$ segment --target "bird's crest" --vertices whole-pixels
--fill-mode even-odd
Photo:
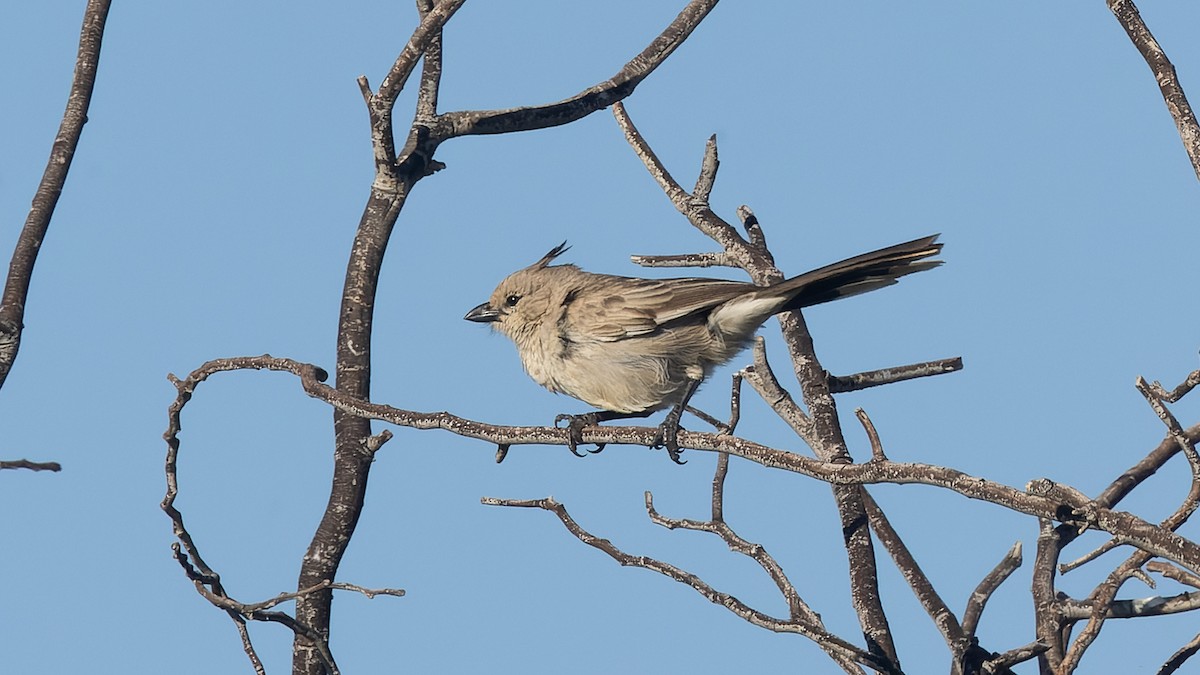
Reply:
[[[530,266],[529,269],[538,270],[546,267],[556,258],[570,248],[565,241],[552,249],[539,260]]]

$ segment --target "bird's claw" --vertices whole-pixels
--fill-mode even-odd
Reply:
[[[578,446],[583,444],[582,429],[596,423],[595,419],[589,415],[581,415],[561,414],[556,416],[554,425],[557,429],[563,421],[568,422],[567,428],[567,443],[569,451],[574,455],[581,458],[585,457],[589,454],[595,454],[600,452],[605,448],[605,443],[599,443],[595,450],[585,450],[586,455],[578,452]]]
[[[680,428],[678,420],[669,418],[660,424],[652,441],[651,447],[655,449],[665,448],[667,451],[671,460],[675,463],[681,465],[685,464],[687,460],[681,460],[680,457],[682,450],[678,444],[677,435]]]

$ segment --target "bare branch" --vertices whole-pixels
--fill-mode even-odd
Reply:
[[[635,264],[645,267],[667,268],[688,267],[704,268],[709,267],[740,267],[723,252],[708,252],[702,253],[671,255],[630,255],[631,261]]]
[[[24,459],[19,460],[10,460],[0,461],[0,470],[19,469],[25,469],[33,471],[49,471],[56,472],[61,471],[61,465],[57,462],[34,462]]]
[[[230,614],[238,631],[243,647],[243,649],[250,661],[256,675],[266,675],[266,671],[252,643],[245,619],[235,614]]]
[[[1120,537],[1124,543],[1169,560],[1200,574],[1200,546],[1170,530],[1171,518],[1157,527],[1129,513],[1104,508],[1074,490],[1046,481],[1035,481],[1034,490],[1022,491],[943,466],[886,461],[855,464],[820,460],[773,448],[729,434],[716,434],[682,430],[678,437],[682,448],[729,453],[769,467],[798,473],[836,485],[856,486],[874,483],[921,484],[949,489],[969,498],[992,503],[1049,521],[1067,519],[1079,526],[1072,513],[1087,513],[1087,524]],[[198,384],[217,372],[247,369],[262,369],[290,372],[299,377],[306,393],[354,417],[379,420],[416,429],[441,429],[463,436],[498,444],[523,445],[568,445],[567,430],[553,427],[493,425],[463,418],[446,412],[421,412],[405,410],[357,399],[321,383],[326,371],[309,364],[268,356],[240,357],[208,361],[183,380],[175,380],[181,393],[171,407],[171,423],[165,436],[172,461],[171,447],[177,447],[178,415]],[[584,443],[599,444],[649,446],[655,437],[656,427],[586,426],[582,433]]]
[[[1186,661],[1200,651],[1200,634],[1199,634],[1172,655],[1157,672],[1157,675],[1169,675],[1176,672]]]
[[[969,645],[965,642],[962,628],[954,614],[944,602],[899,535],[891,525],[883,511],[869,494],[864,490],[863,500],[872,529],[892,558],[896,566],[923,607],[932,620],[955,657],[960,658],[963,652]]]
[[[1167,107],[1175,123],[1184,146],[1198,178],[1200,178],[1200,126],[1181,86],[1174,67],[1142,19],[1137,8],[1132,0],[1108,0],[1107,4],[1153,73]]]
[[[694,197],[707,203],[714,186],[719,166],[719,162],[716,138],[714,133],[707,141],[700,171],[693,192]]]
[[[855,411],[856,416],[862,425],[866,433],[872,450],[872,461],[888,461],[876,428],[863,408],[857,408]]]
[[[236,369],[262,361],[272,361],[270,356],[257,358],[226,360],[212,370],[194,373],[186,379],[169,378],[176,387],[178,395],[169,410],[169,425],[164,437],[168,445],[166,464],[167,490],[161,505],[171,520],[174,533],[179,541],[172,545],[174,557],[195,585],[197,592],[215,606],[225,611],[237,625],[244,649],[256,672],[263,672],[262,665],[251,643],[245,621],[269,621],[283,624],[293,631],[297,640],[304,643],[322,667],[332,674],[338,672],[324,632],[315,629],[307,623],[282,612],[269,611],[285,601],[302,600],[315,594],[335,589],[356,591],[370,597],[381,595],[402,596],[404,591],[397,589],[368,589],[360,586],[324,579],[294,592],[282,593],[271,599],[255,603],[243,603],[229,596],[222,585],[219,574],[208,565],[201,556],[198,546],[185,525],[182,513],[174,506],[178,495],[178,457],[182,410],[191,399],[197,386],[213,373]],[[317,382],[328,376],[323,370],[310,366],[302,369],[306,376]],[[373,437],[379,446],[391,437],[391,432],[385,431]]]
[[[1172,556],[1162,556],[1156,552],[1139,547],[1129,558],[1108,575],[1104,582],[1098,585],[1089,596],[1087,600],[1091,605],[1091,613],[1086,625],[1079,634],[1064,658],[1062,664],[1070,673],[1078,664],[1086,651],[1097,638],[1109,614],[1116,595],[1125,581],[1129,578],[1141,572],[1141,567],[1155,555],[1169,559]],[[1200,481],[1194,476],[1188,493],[1179,507],[1159,524],[1160,530],[1174,534],[1174,530],[1183,525],[1194,512],[1200,500]],[[1097,503],[1093,502],[1089,507],[1097,509]],[[1192,568],[1193,573],[1199,571]]]
[[[1187,436],[1173,414],[1168,410],[1157,394],[1165,393],[1159,384],[1152,388],[1143,377],[1139,376],[1136,381],[1136,387],[1144,397],[1160,419],[1167,427],[1171,436],[1182,449],[1187,458],[1192,471],[1193,481],[1200,481],[1200,458],[1194,445]]]
[[[432,124],[437,114],[437,111],[442,71],[442,36],[440,28],[429,40],[422,57],[422,73],[414,120]],[[422,21],[426,20],[434,9],[435,0],[417,0],[417,8]]]
[[[720,452],[712,483],[712,502],[711,506],[712,522],[717,523],[724,523],[724,487],[728,472],[729,455]],[[646,495],[648,512],[652,507],[649,491]],[[791,587],[794,593],[794,587],[789,582],[786,586]]]
[[[686,529],[714,534],[722,538],[732,551],[742,554],[756,561],[774,582],[787,603],[791,620],[806,622],[820,630],[826,630],[819,615],[804,602],[782,568],[762,545],[750,543],[735,532],[724,520],[724,486],[728,473],[729,455],[720,453],[712,482],[712,519],[708,521],[666,518],[655,510],[652,495],[648,490],[645,494],[645,505],[651,521],[669,529]],[[817,642],[847,673],[861,673],[861,669],[843,653]]]
[[[1200,576],[1195,575],[1185,571],[1173,565],[1160,561],[1150,561],[1144,566],[1149,571],[1161,574],[1165,577],[1196,588],[1200,588]]]
[[[1033,569],[1032,592],[1035,616],[1035,631],[1038,643],[1046,647],[1040,656],[1041,660],[1048,668],[1043,668],[1043,672],[1057,672],[1065,654],[1066,648],[1057,607],[1057,595],[1055,585],[1055,571],[1060,553],[1060,538],[1050,519],[1039,517],[1039,533]]]
[[[439,0],[433,8],[426,4],[427,9],[421,12],[421,21],[414,30],[389,72],[382,82],[376,95],[380,106],[386,105],[390,110],[406,84],[419,59],[424,55],[429,44],[436,40],[440,42],[440,35],[442,28],[466,0]]]
[[[964,366],[961,357],[952,358],[863,372],[847,376],[836,376],[827,373],[829,390],[833,393],[844,393],[907,380],[944,374],[961,370]]]
[[[1105,619],[1126,619],[1175,614],[1200,609],[1200,592],[1189,592],[1170,596],[1152,596],[1147,598],[1123,600],[1116,600],[1106,603],[1092,603],[1087,601],[1065,600],[1061,603],[1061,612],[1065,618],[1075,620],[1092,618],[1103,606]]]
[[[1076,559],[1069,562],[1060,564],[1059,569],[1060,574],[1065,574],[1089,562],[1098,558],[1105,553],[1118,548],[1122,543],[1115,539],[1110,539],[1086,554]]]
[[[737,208],[737,214],[747,235],[749,244],[761,253],[769,264],[774,265],[774,259],[768,248],[764,232],[758,219],[749,206],[743,205]]]
[[[832,650],[842,656],[886,673],[900,673],[895,668],[866,652],[818,627],[802,621],[783,620],[769,616],[746,605],[735,597],[716,590],[695,575],[653,558],[628,554],[618,548],[609,540],[597,537],[580,526],[568,513],[565,507],[551,497],[532,500],[517,500],[485,497],[481,500],[484,505],[542,509],[554,513],[570,533],[582,542],[603,552],[623,566],[638,567],[654,571],[691,587],[711,602],[722,606],[749,623],[775,632],[799,634],[809,638],[828,651]]]
[[[111,0],[89,0],[85,9],[73,79],[65,111],[44,172],[33,199],[30,211],[15,246],[0,304],[0,387],[2,387],[16,359],[24,324],[25,306],[35,263],[66,180],[88,113],[97,73],[103,35]]]
[[[1151,384],[1151,388],[1159,398],[1168,403],[1174,403],[1180,400],[1197,386],[1200,386],[1200,369],[1190,373],[1184,381],[1169,392],[1164,389],[1160,383],[1156,381]]]
[[[1032,659],[1046,652],[1049,648],[1044,644],[1035,642],[1030,644],[1005,652],[989,660],[982,665],[981,672],[985,675],[990,675],[1003,672],[1013,665]]]
[[[336,386],[340,394],[358,400],[369,400],[374,310],[383,258],[394,226],[414,184],[445,166],[433,156],[442,141],[462,135],[501,133],[549,127],[573,121],[625,97],[690,35],[717,0],[692,0],[662,34],[614,76],[565,101],[547,105],[491,111],[462,111],[436,115],[441,74],[441,29],[463,0],[445,0],[433,6],[429,0],[416,0],[421,20],[376,94],[370,94],[364,80],[360,80],[369,113],[376,173],[348,260],[339,319],[337,343]],[[329,502],[303,560],[297,587],[305,588],[321,580],[333,580],[362,513],[374,446],[369,420],[339,407],[334,413],[334,471]],[[404,145],[397,154],[392,117],[395,100],[422,55],[424,63],[413,121]],[[326,636],[329,630],[332,595],[327,590],[297,598],[297,618]],[[293,648],[293,669],[297,674],[316,675],[319,671],[319,656],[298,640]],[[504,459],[506,442],[498,441],[497,459]]]
[[[965,634],[971,637],[976,633],[982,613],[988,601],[1003,582],[1022,565],[1022,545],[1018,540],[999,563],[979,583],[969,599],[963,615],[962,627]]]
[[[678,48],[717,4],[717,0],[692,0],[660,35],[644,50],[623,66],[612,78],[592,86],[565,100],[548,104],[499,110],[450,112],[439,116],[439,134],[445,139],[467,135],[507,133],[552,127],[572,122],[623,99]]]
[[[807,443],[811,446],[814,431],[812,421],[796,403],[789,392],[784,389],[776,377],[766,357],[765,340],[760,336],[756,336],[753,348],[753,366],[744,370],[747,379],[767,404]]]
[[[631,146],[677,210],[695,227],[721,245],[725,252],[742,267],[756,284],[767,285],[780,281],[785,277],[775,266],[757,220],[748,209],[739,210],[739,215],[744,218],[748,234],[760,247],[743,238],[729,223],[714,213],[706,198],[686,193],[671,176],[633,124],[622,106],[614,106],[614,114]],[[899,662],[879,592],[877,568],[869,530],[864,526],[865,518],[860,487],[835,487],[833,491],[845,536],[844,542],[848,556],[852,601],[871,651],[892,663]],[[816,355],[812,339],[800,311],[791,311],[778,316],[812,422],[811,433],[804,438],[823,461],[850,462],[833,399]]]
[[[613,106],[613,113],[629,144],[671,202],[695,227],[722,246],[727,256],[737,265],[743,267],[748,263],[745,254],[748,244],[731,225],[715,214],[705,200],[689,194],[671,175],[636,128],[623,105],[618,103]]]

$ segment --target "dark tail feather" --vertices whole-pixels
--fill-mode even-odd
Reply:
[[[942,260],[927,260],[940,253],[943,244],[935,242],[939,234],[929,236],[857,256],[820,268],[783,282],[778,286],[790,286],[801,290],[785,305],[784,310],[798,309],[864,293],[895,284],[902,276],[934,268],[942,264]]]

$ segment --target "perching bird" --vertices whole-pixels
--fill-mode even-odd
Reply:
[[[680,462],[676,436],[681,415],[694,391],[715,367],[725,363],[748,346],[758,328],[772,315],[859,294],[896,283],[901,276],[940,266],[941,260],[930,260],[942,247],[934,235],[846,259],[767,287],[741,282],[703,278],[643,279],[585,272],[574,265],[549,265],[567,249],[565,241],[533,264],[504,278],[488,300],[467,312],[465,320],[490,323],[514,342],[526,371],[534,381],[556,393],[564,393],[601,410],[583,415],[559,415],[554,422],[570,421],[569,444],[573,453],[581,438],[581,428],[603,421],[644,416],[671,406],[672,410],[660,427],[654,447],[665,445],[673,460]]]

